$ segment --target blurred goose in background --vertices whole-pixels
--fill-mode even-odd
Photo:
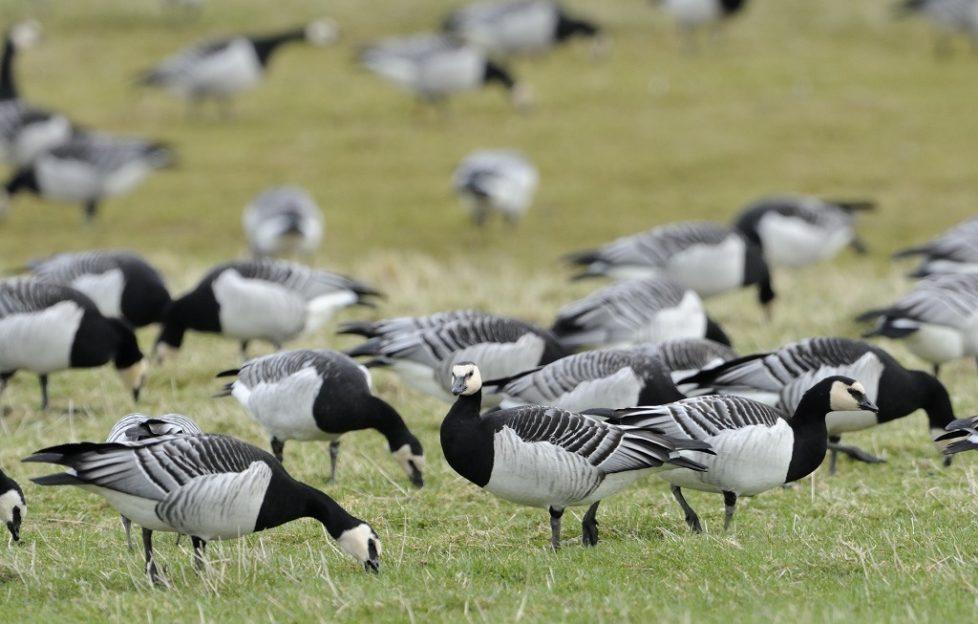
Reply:
[[[20,537],[21,524],[26,516],[27,510],[26,500],[19,484],[0,470],[0,522],[4,523],[11,535],[13,541],[19,541]]]
[[[548,363],[570,354],[550,332],[520,320],[487,314],[483,314],[470,319],[453,321],[429,329],[389,333],[372,338],[346,352],[352,357],[370,357],[367,367],[390,367],[412,388],[448,402],[452,400],[450,381],[451,366],[460,361],[475,361],[490,379],[501,379]]]
[[[316,20],[301,28],[260,36],[238,36],[194,45],[162,61],[160,65],[141,76],[137,81],[142,85],[162,88],[188,101],[188,113],[209,97],[222,105],[225,114],[230,113],[231,99],[239,93],[257,86],[264,75],[271,57],[283,44],[302,41],[315,45],[325,45],[338,38],[338,28],[328,20]]]
[[[183,415],[174,413],[153,417],[138,413],[133,413],[125,416],[115,423],[105,441],[123,443],[136,442],[149,438],[176,435],[194,435],[203,433],[197,424],[191,419]],[[128,550],[133,551],[131,536],[131,520],[123,515],[121,521],[125,532]]]
[[[103,199],[128,193],[152,171],[168,166],[172,161],[171,151],[164,145],[136,138],[121,138],[100,134],[75,134],[69,141],[42,153],[31,163],[17,170],[7,182],[0,194],[0,214],[7,209],[14,195],[23,192],[30,192],[47,200],[82,204],[86,220],[93,220]]]
[[[48,407],[48,374],[66,369],[100,367],[111,360],[136,401],[146,378],[146,364],[131,328],[123,321],[104,317],[91,299],[71,287],[19,279],[0,282],[0,394],[16,371],[25,370],[38,374],[41,388],[41,410]]]
[[[775,297],[771,282],[771,275],[761,249],[732,228],[709,222],[692,221],[674,223],[654,228],[638,234],[617,239],[599,248],[568,254],[567,261],[584,268],[574,279],[595,276],[606,276],[617,280],[656,277],[667,277],[705,297],[749,286],[757,285],[759,302],[769,314],[770,304]]]
[[[792,412],[784,413],[763,403],[742,397],[728,396],[695,397],[664,405],[620,410],[611,422],[618,425],[647,427],[675,439],[708,444],[716,454],[711,456],[681,452],[681,456],[694,459],[706,469],[680,469],[658,473],[661,477],[672,485],[671,491],[684,512],[686,524],[697,533],[703,531],[699,518],[684,498],[681,487],[723,494],[725,509],[724,530],[728,529],[733,517],[738,496],[751,496],[806,477],[817,469],[824,459],[827,447],[826,416],[833,413],[859,411],[873,413],[877,410],[860,382],[845,376],[834,375],[822,379],[805,391]]]
[[[366,47],[360,52],[360,61],[364,67],[430,103],[442,103],[453,94],[476,89],[496,82],[508,91],[513,105],[519,109],[528,108],[532,103],[532,97],[526,87],[518,83],[507,70],[489,59],[484,52],[475,47],[451,37],[432,34],[421,34],[405,38],[388,39]]]
[[[909,293],[888,307],[869,310],[858,316],[857,321],[864,322],[876,319],[876,326],[864,333],[864,337],[882,336],[904,341],[911,352],[933,365],[934,374],[938,376],[941,364],[960,358],[978,356],[978,274],[957,274],[937,275],[920,280]]]
[[[456,321],[467,321],[492,316],[484,312],[473,310],[454,310],[441,312],[425,316],[415,317],[406,316],[376,321],[354,321],[340,324],[337,330],[338,334],[358,335],[367,338],[374,338],[413,333],[419,331],[438,328]]]
[[[67,467],[66,472],[32,479],[41,486],[74,485],[100,495],[118,512],[143,527],[143,539],[147,573],[154,584],[161,582],[152,550],[152,531],[166,531],[189,535],[193,543],[196,568],[202,570],[206,541],[236,538],[306,517],[318,519],[343,551],[357,559],[369,571],[379,571],[380,542],[370,525],[350,514],[326,494],[292,478],[275,458],[260,449],[231,437],[207,434],[153,437],[130,443],[74,443],[41,449],[22,461],[52,463]]]
[[[308,257],[313,254],[321,242],[325,226],[322,211],[308,192],[298,187],[280,186],[266,189],[246,207],[243,214],[243,226],[252,253],[257,258],[287,253],[298,253]]]
[[[806,390],[820,379],[833,375],[844,375],[860,382],[868,399],[878,405],[877,411],[854,411],[832,412],[825,418],[831,453],[830,473],[834,473],[839,452],[861,461],[878,464],[881,460],[858,448],[839,444],[843,433],[859,431],[904,417],[920,409],[926,412],[931,436],[934,440],[955,416],[947,390],[940,381],[926,372],[907,370],[885,351],[864,341],[845,338],[818,337],[791,343],[771,352],[752,355],[730,361],[700,372],[682,380],[681,385],[688,394],[705,392],[749,397],[791,414],[796,410]]]
[[[959,33],[968,36],[972,41],[972,45],[978,44],[978,2],[974,0],[902,0],[894,7],[898,15],[906,15],[919,14],[926,18],[934,27],[936,32],[935,49],[935,54],[940,57],[948,56],[952,52],[951,41],[954,35]]]
[[[866,252],[864,244],[858,237],[855,229],[856,213],[876,208],[873,201],[831,201],[809,196],[764,197],[751,203],[734,219],[734,227],[748,239],[762,248],[768,266],[794,268],[812,264],[832,258],[846,246],[850,246],[861,254]]]
[[[723,22],[735,16],[745,8],[746,0],[658,0],[660,5],[669,13],[679,28],[683,39],[684,47],[689,51],[696,50],[696,37],[697,31],[709,27],[715,31],[721,26]]]
[[[69,286],[90,297],[104,317],[124,320],[135,328],[162,321],[164,314],[171,302],[170,294],[159,271],[139,255],[128,251],[96,250],[76,253],[63,253],[28,263],[33,279],[40,282]]]
[[[525,405],[545,405],[573,412],[582,412],[596,408],[616,409],[638,405],[656,405],[686,398],[676,388],[666,368],[656,358],[629,351],[606,349],[585,352],[564,357],[543,366],[500,380],[486,380],[483,387],[495,386],[494,392],[501,396],[500,407],[504,409]]]
[[[708,337],[728,345],[730,340],[719,326],[707,316],[700,298],[694,291],[686,288],[667,278],[653,277],[644,279],[627,280],[609,285],[559,310],[550,331],[568,348],[593,347],[622,347],[644,342],[659,342],[672,339]]]
[[[334,482],[341,435],[352,431],[375,429],[387,440],[390,452],[415,486],[423,487],[424,453],[420,442],[412,433],[394,408],[371,393],[369,371],[342,353],[326,350],[295,350],[273,354],[248,361],[241,368],[222,372],[218,376],[237,376],[236,380],[228,384],[218,396],[233,396],[269,434],[272,451],[277,460],[283,461],[284,443],[289,440],[330,440],[330,481]]]
[[[519,153],[506,150],[479,150],[469,155],[460,163],[453,176],[454,187],[477,226],[484,226],[491,212],[498,212],[510,225],[514,225],[525,213],[531,204],[539,181],[539,175],[535,167]]]
[[[441,424],[440,439],[445,458],[453,470],[469,481],[502,499],[523,505],[549,509],[552,548],[560,549],[561,519],[566,506],[590,505],[582,521],[582,541],[585,546],[595,546],[598,541],[596,514],[600,501],[651,473],[683,467],[694,471],[703,469],[703,464],[680,455],[682,450],[693,450],[702,456],[711,451],[707,443],[669,438],[651,428],[612,425],[572,412],[544,406],[526,406],[480,414],[482,405],[482,379],[479,367],[470,362],[459,362],[451,368],[451,388],[457,399]]]
[[[237,261],[219,265],[210,270],[192,291],[175,300],[168,311],[155,347],[155,357],[161,359],[181,348],[186,330],[217,333],[240,341],[242,357],[246,358],[249,340],[268,340],[278,351],[285,342],[318,329],[337,311],[351,305],[372,305],[369,298],[379,296],[379,291],[353,279],[290,262],[266,259]]]
[[[443,21],[443,30],[459,37],[471,44],[479,47],[492,56],[508,56],[541,54],[576,37],[591,38],[598,52],[605,46],[603,34],[599,26],[592,21],[570,15],[558,3],[548,0],[491,0],[472,3],[453,12]]]
[[[949,229],[936,238],[925,244],[901,250],[892,256],[896,259],[919,256],[921,260],[919,266],[911,273],[911,277],[925,277],[930,275],[952,273],[978,273],[978,218],[971,218]]]
[[[634,346],[629,350],[642,354],[654,357],[668,369],[674,382],[689,376],[695,372],[711,368],[723,363],[737,358],[738,354],[727,344],[706,338],[685,338],[638,344]]]

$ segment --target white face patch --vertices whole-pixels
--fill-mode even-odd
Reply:
[[[364,563],[373,559],[379,559],[381,552],[381,547],[379,539],[369,525],[363,523],[351,529],[344,531],[337,540],[342,550],[351,555],[361,563]],[[371,546],[373,546],[375,556],[371,556]]]
[[[481,374],[477,366],[471,363],[463,363],[452,366],[453,384],[453,392],[456,387],[458,380],[464,380],[464,389],[457,394],[468,396],[474,394],[482,389],[482,383]]]
[[[0,495],[0,520],[4,525],[13,521],[15,508],[19,508],[21,521],[26,517],[26,506],[20,494],[16,490],[12,489]]]
[[[132,390],[140,390],[145,383],[147,375],[148,366],[146,360],[142,359],[128,368],[122,369],[118,371],[126,387]]]
[[[339,36],[339,29],[336,24],[328,20],[316,20],[305,27],[304,32],[306,40],[313,45],[324,45],[335,41]]]
[[[865,390],[862,384],[858,382],[848,385],[840,381],[835,381],[832,385],[830,392],[830,405],[831,411],[862,411],[858,400],[851,395],[850,390],[856,391],[865,397]]]
[[[411,464],[413,463],[417,470],[423,473],[425,468],[425,460],[423,455],[414,455],[411,450],[409,444],[405,444],[392,453],[395,460],[410,478],[414,473]]]

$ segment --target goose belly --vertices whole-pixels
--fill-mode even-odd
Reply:
[[[589,380],[580,383],[577,387],[547,403],[558,408],[578,413],[591,408],[603,408],[614,409],[637,406],[639,395],[643,387],[643,383],[629,367],[605,378]]]
[[[232,393],[249,411],[271,436],[281,440],[304,440],[333,439],[338,436],[331,436],[317,427],[313,412],[313,406],[322,385],[322,380],[313,368],[306,368],[286,378],[270,383],[260,383],[250,389],[245,388],[239,381],[235,383]]]
[[[486,29],[482,37],[473,34],[473,41],[490,52],[500,54],[526,54],[544,51],[552,44],[553,36],[556,31],[556,14],[547,4],[538,3],[505,19]]]
[[[227,270],[213,282],[213,292],[220,307],[219,318],[223,334],[241,340],[259,338],[281,343],[297,335],[304,329],[306,321],[306,302],[287,289],[276,284],[242,277],[235,271]]]
[[[75,334],[81,322],[84,312],[78,305],[70,301],[64,301],[36,313],[22,314],[14,314],[0,319],[0,371],[11,371],[23,369],[42,374],[68,369],[71,365],[71,354]]]
[[[700,297],[693,292],[686,292],[678,306],[660,311],[646,324],[637,331],[634,337],[634,342],[661,342],[667,340],[686,338],[702,338],[706,332],[707,322]]]
[[[92,165],[84,161],[65,159],[59,159],[43,156],[34,163],[34,169],[40,191],[45,198],[57,201],[74,202],[81,202],[100,197],[102,193],[102,178]]]
[[[960,358],[968,354],[964,337],[960,330],[932,324],[920,323],[917,330],[907,336],[905,340],[908,347],[916,356],[933,363],[941,363]]]
[[[721,16],[719,8],[719,0],[666,0],[665,6],[679,24],[688,27],[695,26],[719,20]]]
[[[876,414],[866,411],[836,411],[830,412],[826,415],[826,424],[829,435],[835,435],[847,432],[851,432],[863,430],[877,425],[879,422]]]
[[[136,187],[153,169],[148,162],[138,159],[134,159],[105,174],[102,184],[101,196],[112,197],[126,194]]]
[[[145,498],[90,484],[78,486],[83,489],[101,495],[117,511],[136,524],[144,528],[154,531],[162,531],[175,532],[174,528],[165,523],[156,513],[157,500]]]
[[[837,227],[829,229],[818,226],[802,219],[771,213],[762,218],[758,225],[758,229],[765,257],[772,265],[784,267],[799,267],[818,262],[833,257],[852,241],[854,233],[850,227]]]
[[[98,274],[87,274],[81,275],[71,281],[71,286],[85,294],[93,300],[102,315],[109,318],[122,318],[121,302],[124,285],[124,279],[121,269],[114,269]]]
[[[187,74],[186,81],[180,88],[184,93],[230,95],[255,87],[261,79],[262,70],[252,45],[241,40],[230,45],[220,54],[216,54],[199,61]]]
[[[474,89],[481,85],[485,68],[485,61],[479,53],[470,49],[462,49],[432,57],[419,68],[417,88],[425,95],[433,97],[446,95],[456,92]]]
[[[737,236],[732,235],[717,245],[694,245],[674,255],[669,259],[666,270],[668,276],[695,291],[701,296],[710,296],[742,287],[744,279],[745,243]]]
[[[12,156],[17,163],[23,165],[31,162],[40,154],[67,141],[71,134],[71,124],[66,118],[59,116],[53,116],[46,119],[36,121],[22,126],[16,135],[14,144],[12,148]]]

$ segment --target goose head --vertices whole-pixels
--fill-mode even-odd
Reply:
[[[422,447],[419,441],[412,435],[407,443],[392,451],[392,456],[405,472],[414,486],[420,488],[424,486],[423,472],[425,468],[425,459]]]
[[[379,559],[381,552],[381,543],[375,531],[366,522],[362,522],[356,526],[341,533],[337,540],[342,550],[362,563],[366,571],[375,573],[379,572]]]
[[[867,398],[865,389],[861,383],[850,378],[844,377],[832,377],[825,381],[832,381],[829,390],[829,403],[830,411],[866,411],[878,413],[879,408]]]
[[[8,32],[8,37],[10,42],[16,50],[21,51],[29,49],[38,44],[42,38],[42,29],[40,23],[35,20],[28,20],[13,25]]]
[[[478,367],[473,362],[458,362],[452,368],[452,393],[457,396],[470,396],[479,392],[482,388],[482,381],[481,374]]]
[[[311,44],[319,46],[326,45],[335,41],[339,38],[339,29],[336,23],[328,19],[319,19],[308,24],[303,30],[303,34],[306,41]]]
[[[20,529],[22,521],[26,515],[26,505],[22,494],[16,489],[11,488],[0,496],[0,521],[4,522],[10,533],[13,541],[19,541],[20,535]]]

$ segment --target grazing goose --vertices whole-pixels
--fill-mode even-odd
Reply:
[[[292,478],[280,463],[268,453],[234,438],[210,434],[150,437],[126,444],[86,442],[49,447],[38,451],[22,461],[51,463],[66,466],[67,472],[31,479],[39,485],[75,485],[100,495],[121,514],[142,527],[147,572],[153,584],[160,582],[152,550],[152,531],[166,531],[189,535],[194,547],[196,568],[202,569],[206,541],[235,538],[306,517],[320,521],[342,550],[357,559],[369,571],[379,571],[380,541],[369,524],[351,515],[326,494]]]
[[[818,337],[791,343],[775,351],[753,355],[727,362],[684,379],[680,385],[692,384],[695,392],[708,392],[746,396],[778,408],[789,415],[796,410],[805,391],[818,380],[831,375],[842,375],[853,378],[861,383],[869,400],[878,404],[878,411],[830,413],[825,420],[832,452],[830,471],[834,473],[838,451],[855,459],[875,463],[881,461],[858,448],[841,446],[839,442],[843,433],[861,430],[901,418],[921,409],[926,412],[932,437],[936,437],[955,416],[948,393],[941,382],[927,372],[907,370],[885,351],[863,341],[844,338]]]
[[[857,321],[867,321],[877,319],[875,327],[864,333],[864,337],[880,336],[903,340],[912,353],[932,364],[935,376],[939,374],[941,364],[955,359],[978,356],[978,274],[947,274],[926,278],[917,283],[913,290],[889,307],[869,310],[858,316]]]
[[[952,273],[978,273],[978,218],[973,218],[960,223],[929,242],[922,245],[901,250],[893,255],[894,259],[921,256],[921,263],[911,275],[913,277],[926,277],[930,275]]]
[[[705,457],[700,454],[693,456],[706,467],[706,471],[682,469],[659,473],[671,486],[672,493],[684,511],[687,524],[696,532],[702,531],[700,520],[683,496],[681,487],[723,494],[725,507],[724,529],[729,529],[738,496],[751,496],[800,479],[814,472],[823,461],[827,447],[826,415],[833,412],[876,411],[876,407],[867,397],[862,384],[848,377],[835,375],[822,379],[803,394],[790,418],[786,419],[782,412],[763,403],[742,397],[730,396],[707,396],[691,398],[665,405],[618,410],[614,424],[646,427],[659,431],[674,439],[704,442],[715,450],[716,456]]]
[[[69,140],[39,155],[31,163],[15,171],[0,192],[0,213],[7,209],[14,195],[21,192],[31,192],[47,200],[82,204],[86,220],[91,221],[96,215],[99,205],[104,199],[128,193],[152,171],[169,165],[173,159],[170,150],[161,144],[134,138],[117,138],[102,134],[78,133]]]
[[[135,442],[149,438],[173,435],[194,435],[203,433],[197,424],[189,418],[180,414],[170,413],[155,418],[138,413],[133,413],[125,416],[115,423],[105,441],[122,443]],[[133,549],[131,537],[131,520],[123,515],[121,519],[125,533],[128,549],[131,553]]]
[[[476,318],[451,322],[431,329],[383,335],[370,339],[346,352],[352,357],[371,356],[368,367],[389,366],[409,385],[420,391],[448,402],[452,400],[449,372],[454,364],[460,361],[475,361],[490,379],[501,379],[551,362],[569,354],[551,333],[521,320],[491,315],[482,315]]]
[[[0,522],[4,522],[11,535],[12,541],[19,541],[21,524],[26,516],[27,510],[26,502],[21,487],[0,469]]]
[[[111,360],[136,401],[146,378],[146,364],[131,328],[123,321],[104,317],[89,297],[69,287],[26,280],[7,280],[0,283],[0,393],[17,370],[26,370],[38,374],[41,388],[41,410],[48,406],[48,374],[71,368],[99,367]]]
[[[960,33],[974,40],[978,37],[978,2],[974,0],[901,0],[895,7],[898,16],[917,14],[921,15],[931,22],[936,32],[935,53],[939,58],[949,55],[952,51],[951,40],[954,35]]]
[[[517,83],[507,70],[488,59],[483,51],[451,37],[429,34],[420,34],[408,38],[388,39],[367,47],[360,53],[360,61],[364,67],[430,103],[439,103],[456,93],[480,88],[491,83],[498,83],[508,91],[513,105],[520,110],[531,106],[532,98],[526,87]]]
[[[606,349],[579,353],[562,358],[538,368],[501,380],[484,381],[484,387],[497,386],[495,392],[501,396],[500,407],[504,409],[526,405],[543,405],[578,413],[595,408],[615,409],[637,405],[656,405],[685,398],[674,385],[667,369],[655,358],[628,351]]]
[[[470,362],[460,362],[452,367],[452,392],[458,397],[441,425],[440,438],[445,457],[452,468],[464,478],[502,499],[528,506],[547,508],[550,512],[553,549],[559,549],[561,516],[567,506],[589,505],[582,524],[584,546],[594,546],[598,540],[596,513],[599,502],[652,472],[683,467],[694,471],[703,469],[702,464],[679,455],[682,449],[709,453],[710,445],[695,441],[680,441],[663,435],[651,428],[611,425],[579,414],[550,407],[528,406],[480,414],[482,403],[482,380],[479,367]]]
[[[298,187],[280,186],[270,188],[263,192],[246,207],[243,214],[243,226],[252,253],[257,258],[286,253],[299,253],[309,257],[317,249],[322,239],[324,228],[324,220],[321,210],[308,192]]]
[[[145,86],[160,87],[187,101],[189,106],[196,106],[206,99],[211,98],[223,104],[225,112],[229,111],[231,99],[239,93],[256,87],[263,77],[271,57],[284,44],[304,41],[314,45],[324,45],[335,40],[338,35],[337,27],[328,21],[317,20],[302,28],[260,36],[239,36],[206,42],[189,47],[162,61],[158,66],[139,77],[138,83]]]
[[[737,353],[729,346],[721,342],[705,338],[687,338],[635,345],[631,350],[635,352],[653,357],[662,363],[669,371],[674,382],[687,377],[700,370],[712,368],[720,364],[734,359],[738,357]]]
[[[226,385],[220,396],[233,396],[268,432],[273,455],[281,462],[286,440],[330,440],[330,480],[334,482],[341,435],[348,432],[374,428],[387,440],[390,452],[415,486],[423,487],[424,454],[421,443],[410,431],[398,413],[387,403],[371,393],[369,371],[342,353],[326,350],[296,350],[273,354],[248,361],[241,368],[222,372],[219,376],[237,376],[236,380]]]
[[[550,0],[503,0],[476,2],[463,7],[450,14],[443,23],[443,31],[457,36],[495,56],[531,55],[540,54],[575,37],[587,37],[593,39],[596,52],[604,47],[602,31],[594,22],[569,15],[563,7]]]
[[[31,261],[28,265],[35,281],[70,286],[90,297],[104,317],[122,319],[134,327],[142,327],[162,320],[164,313],[171,301],[169,292],[159,271],[139,255],[125,251],[97,250],[77,253],[62,253],[41,260]]]
[[[318,329],[339,309],[355,304],[370,305],[368,299],[381,294],[369,286],[346,277],[289,262],[265,259],[238,261],[221,264],[209,271],[192,291],[174,301],[167,312],[163,327],[156,343],[155,355],[160,359],[181,347],[186,330],[217,333],[239,340],[244,358],[249,340],[258,339],[269,341],[278,351],[284,342]]]
[[[739,232],[724,226],[708,222],[691,221],[668,224],[634,235],[617,239],[599,248],[570,254],[566,259],[573,264],[584,267],[584,271],[575,277],[607,276],[616,279],[641,279],[651,277],[667,277],[705,297],[752,285],[757,285],[759,301],[767,309],[775,294],[772,288],[769,268],[759,247],[744,238]]]
[[[627,280],[609,285],[559,310],[550,331],[568,348],[593,347],[623,347],[646,341],[655,342],[680,338],[700,338],[705,336],[726,344],[730,342],[723,330],[707,316],[700,298],[696,293],[667,278],[653,277],[643,279]]]
[[[535,167],[517,152],[505,150],[479,150],[466,157],[455,171],[453,180],[455,189],[476,225],[483,226],[491,212],[498,212],[510,225],[514,225],[525,213],[531,204],[538,184],[539,176]]]
[[[855,212],[875,209],[875,203],[871,201],[831,201],[809,196],[764,197],[751,203],[734,219],[734,227],[749,240],[762,248],[768,266],[796,268],[832,258],[846,246],[850,246],[860,253],[865,253],[865,247],[857,235],[855,228]]]
[[[709,26],[716,27],[737,14],[746,6],[746,0],[661,0],[661,4],[672,17],[679,28],[687,51],[693,51],[696,47],[696,31]]]

